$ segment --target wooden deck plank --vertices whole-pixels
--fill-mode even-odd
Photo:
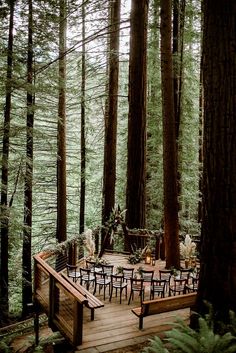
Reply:
[[[174,322],[177,316],[187,319],[189,315],[189,310],[187,309],[165,313],[150,317],[145,318],[145,330],[138,330],[138,320],[131,312],[131,308],[137,305],[136,301],[132,306],[125,304],[110,303],[103,308],[99,309],[94,322],[87,322],[84,325],[84,331],[83,344],[77,348],[77,353],[86,349],[92,349],[95,345],[97,350],[94,352],[107,352],[118,345],[120,347],[125,347],[129,342],[129,345],[133,344],[138,339],[147,341],[150,336],[153,336],[157,333],[162,333],[171,327],[169,323]]]

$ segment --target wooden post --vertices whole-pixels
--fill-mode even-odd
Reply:
[[[80,345],[82,344],[83,336],[83,304],[79,303],[80,302],[75,301],[74,306],[73,329],[73,339],[72,337],[73,345],[75,346]]]
[[[34,305],[35,312],[34,315],[34,324],[35,340],[35,345],[38,346],[39,342],[39,307],[37,303],[36,302],[35,300]]]
[[[160,235],[156,235],[155,237],[156,237],[155,253],[155,258],[157,261],[160,257]]]

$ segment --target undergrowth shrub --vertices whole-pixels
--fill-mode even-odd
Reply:
[[[194,330],[187,325],[183,320],[178,319],[171,330],[166,332],[166,338],[162,340],[157,336],[150,340],[150,345],[143,350],[142,353],[236,353],[236,338],[235,334],[236,330],[236,322],[235,315],[231,313],[231,319],[232,321],[228,328],[229,331],[221,335],[214,332],[213,328],[214,324],[211,315],[206,315],[206,317],[198,317],[199,330]]]

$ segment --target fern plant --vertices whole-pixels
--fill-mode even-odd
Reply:
[[[183,321],[179,319],[174,325],[174,328],[171,330],[166,332],[166,337],[163,343],[158,336],[154,338],[155,339],[150,340],[150,346],[144,348],[143,353],[212,353],[236,353],[236,336],[232,335],[232,333],[228,332],[223,335],[215,334],[213,330],[213,322],[208,317],[204,318],[201,317],[198,319],[199,323],[199,329],[200,330],[196,331],[192,329]]]

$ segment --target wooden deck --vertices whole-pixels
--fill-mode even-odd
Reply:
[[[103,307],[95,311],[95,321],[90,321],[90,311],[85,308],[84,311],[83,336],[83,341],[82,345],[78,346],[76,352],[81,353],[113,352],[111,351],[119,348],[122,352],[122,348],[148,341],[148,339],[156,335],[163,335],[164,331],[168,330],[176,319],[177,316],[187,320],[189,316],[189,309],[180,310],[152,316],[145,318],[144,329],[139,331],[138,324],[138,318],[130,310],[140,304],[140,299],[136,293],[134,300],[128,305],[128,300],[125,299],[125,295],[123,295],[122,304],[119,304],[119,298],[116,298],[113,293],[112,301],[109,302],[108,293]],[[111,255],[106,254],[104,256],[108,261],[116,266],[126,266],[135,267],[133,265],[128,264],[127,257],[113,254]],[[160,260],[158,260],[155,267],[149,265],[141,264],[134,265],[137,268],[141,266],[146,269],[154,269],[156,274],[157,275],[160,268],[164,268],[165,263]],[[147,289],[145,291],[145,298],[149,298],[149,293]],[[103,301],[102,292],[101,290],[101,296],[97,296]],[[129,288],[128,290],[128,297],[129,295]]]

